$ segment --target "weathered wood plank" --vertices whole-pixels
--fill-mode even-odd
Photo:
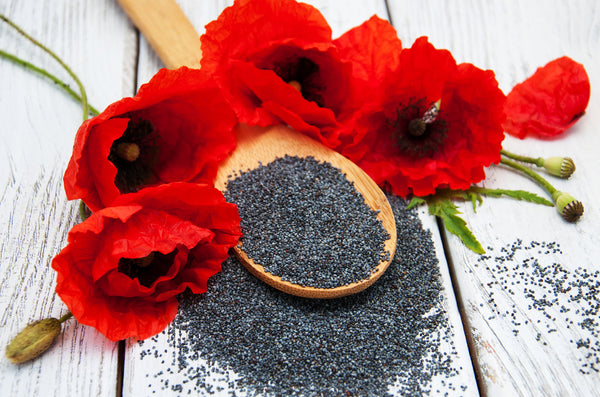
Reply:
[[[446,342],[439,350],[449,354],[454,351],[451,356],[458,375],[450,380],[454,386],[448,384],[448,379],[442,375],[434,378],[430,388],[434,394],[443,394],[451,390],[462,395],[478,395],[478,391],[460,317],[457,306],[439,232],[434,219],[421,210],[420,217],[425,228],[431,231],[435,247],[440,263],[440,272],[444,290],[443,305],[448,317],[448,329],[441,331],[450,333],[452,344]],[[146,393],[150,390],[165,393],[172,387],[182,384],[186,379],[185,375],[177,372],[176,367],[172,365],[176,361],[177,353],[167,335],[164,332],[141,346],[131,340],[126,351],[124,395],[138,395]],[[347,30],[361,23],[374,14],[387,19],[387,13],[384,1],[355,1],[347,2],[341,7],[338,1],[308,1],[321,10],[332,27],[334,37],[337,37]],[[200,35],[205,24],[216,18],[223,8],[232,2],[220,2],[200,3],[189,1],[179,1],[180,6],[189,17]],[[140,84],[148,80],[163,65],[142,37],[140,44],[140,59],[138,67],[138,80]],[[228,384],[213,380],[215,386],[221,386],[227,390]],[[155,356],[147,355],[148,352],[160,353]],[[458,387],[458,385],[464,386],[464,390]]]
[[[77,203],[67,202],[62,185],[62,175],[69,159],[76,129],[81,122],[81,107],[53,85],[9,62],[0,59],[0,118],[3,127],[0,131],[0,227],[3,231],[0,241],[0,345],[4,347],[13,336],[29,322],[50,316],[58,317],[66,312],[66,308],[54,293],[56,276],[50,265],[52,258],[65,246],[67,233],[71,226],[78,222]],[[4,1],[0,10],[63,58],[79,76],[87,89],[91,104],[101,109],[116,98],[133,93],[136,32],[115,2],[53,0],[32,2]],[[2,395],[110,395],[115,392],[117,377],[117,345],[107,340],[93,329],[81,326],[71,320],[65,324],[63,333],[52,348],[38,360],[18,366],[11,365],[5,358],[0,360],[0,387]],[[47,69],[64,79],[70,81],[59,65],[5,25],[0,23],[0,47]]]
[[[454,236],[449,236],[452,263],[470,326],[483,376],[483,384],[488,395],[518,395],[525,396],[548,395],[596,395],[600,387],[598,356],[599,340],[597,314],[583,314],[590,305],[598,305],[598,290],[591,291],[587,297],[575,301],[577,286],[568,292],[553,291],[564,277],[565,289],[571,282],[584,286],[597,282],[598,278],[580,276],[585,272],[594,274],[598,269],[599,246],[597,198],[600,188],[597,172],[599,161],[595,149],[600,143],[596,129],[600,118],[600,97],[593,87],[599,79],[600,5],[593,1],[562,2],[558,1],[515,1],[493,2],[464,1],[459,4],[429,1],[416,8],[413,3],[391,1],[392,18],[406,46],[410,46],[416,37],[427,34],[436,47],[450,49],[457,60],[494,70],[505,93],[547,62],[565,54],[584,64],[592,81],[592,96],[587,113],[571,131],[557,141],[521,140],[508,137],[503,145],[506,149],[534,156],[570,155],[579,167],[572,178],[566,181],[548,177],[557,188],[566,190],[582,201],[586,207],[584,217],[575,225],[566,223],[550,208],[504,199],[487,199],[474,215],[469,203],[461,206],[469,225],[488,252],[486,256],[479,256],[465,249]],[[543,195],[543,191],[532,182],[502,167],[493,167],[489,172],[484,186],[531,190]],[[546,278],[540,275],[541,269],[557,271]],[[530,247],[532,242],[547,243],[543,246]],[[560,244],[560,251],[554,250],[553,242]]]

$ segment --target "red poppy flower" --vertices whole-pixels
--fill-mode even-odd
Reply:
[[[183,67],[177,70],[162,69],[146,84],[142,86],[135,97],[123,99],[111,105],[99,115],[84,122],[77,132],[72,156],[64,176],[66,194],[69,199],[82,199],[92,211],[107,207],[120,194],[134,192],[143,187],[178,181],[213,183],[219,163],[236,147],[234,128],[237,122],[235,115],[217,88],[203,72]]]
[[[342,61],[331,37],[331,29],[319,11],[312,6],[291,0],[236,0],[233,6],[226,8],[218,18],[206,26],[206,33],[201,37],[202,69],[213,75],[222,87],[242,123],[264,126],[285,123],[297,130],[330,145],[337,142],[335,128],[339,126],[337,119],[348,106],[346,102],[350,99],[351,64]]]
[[[573,125],[584,113],[590,98],[590,82],[584,67],[580,64],[565,56],[552,61],[543,67],[539,68],[533,75],[523,82],[516,85],[507,97],[505,110],[508,118],[504,124],[505,131],[510,134],[523,139],[528,135],[544,138],[549,138],[561,134]]]
[[[505,97],[499,88],[493,72],[479,69],[470,64],[457,65],[449,51],[435,49],[425,37],[417,39],[412,48],[401,50],[397,61],[392,62],[393,68],[381,71],[382,79],[379,86],[373,86],[367,97],[374,98],[356,118],[352,134],[343,136],[339,150],[357,163],[379,184],[389,184],[395,193],[404,196],[411,192],[419,196],[433,194],[438,187],[449,187],[455,189],[464,189],[484,178],[484,167],[500,160],[501,143],[504,137],[502,126]],[[381,47],[370,45],[374,50]]]
[[[174,183],[143,189],[139,192],[118,196],[113,205],[93,213],[86,221],[73,227],[69,234],[69,244],[53,259],[52,266],[58,273],[56,292],[80,323],[94,327],[112,341],[131,337],[144,339],[162,331],[176,316],[178,305],[176,295],[188,288],[194,293],[205,292],[208,278],[219,271],[222,262],[227,258],[229,249],[237,243],[240,233],[238,212],[234,204],[227,203],[219,191],[207,185],[184,183]]]

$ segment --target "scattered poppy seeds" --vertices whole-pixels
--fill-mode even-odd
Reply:
[[[333,288],[368,279],[382,260],[389,260],[391,254],[385,250],[384,243],[390,237],[375,212],[366,204],[362,195],[340,170],[328,163],[318,161],[311,157],[303,158],[292,156],[285,156],[249,171],[243,172],[228,182],[225,196],[228,201],[236,204],[239,211],[243,236],[241,240],[244,252],[268,272],[294,284],[319,288]]]
[[[153,392],[172,390],[182,394],[265,395],[282,396],[361,395],[400,395],[417,396],[441,391],[432,389],[433,379],[440,380],[447,392],[465,393],[466,386],[453,383],[451,379],[463,369],[452,366],[454,356],[453,333],[444,310],[438,263],[430,232],[423,229],[415,210],[407,210],[405,201],[395,196],[388,196],[395,216],[398,234],[396,254],[389,268],[375,284],[358,294],[331,300],[313,300],[295,297],[276,290],[256,279],[233,257],[226,261],[221,272],[210,279],[207,292],[201,295],[186,295],[181,298],[179,314],[165,333],[171,349],[162,349],[158,343],[140,342],[142,360],[163,360],[163,368],[149,385]]]
[[[584,266],[570,269],[555,260],[562,254],[560,246],[557,242],[534,241],[526,243],[519,239],[512,243],[500,248],[499,252],[490,246],[486,255],[480,256],[474,266],[486,266],[489,270],[489,282],[485,282],[489,296],[488,304],[493,310],[487,321],[510,321],[514,335],[525,341],[530,338],[545,346],[553,344],[555,338],[563,338],[558,331],[564,328],[575,328],[579,337],[568,340],[577,347],[577,360],[580,364],[579,371],[584,374],[598,374],[600,370],[600,324],[598,320],[600,312],[600,270],[589,271]],[[498,304],[496,300],[510,298],[516,296],[515,302],[526,302],[527,306],[512,304],[511,310],[499,310],[499,307],[506,307],[506,303]]]

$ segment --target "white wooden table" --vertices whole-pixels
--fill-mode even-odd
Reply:
[[[550,208],[505,199],[487,199],[474,215],[469,203],[461,204],[465,219],[488,252],[485,257],[470,252],[454,237],[439,229],[435,220],[421,210],[420,217],[433,234],[445,289],[445,305],[457,352],[456,365],[462,367],[456,382],[468,387],[450,394],[501,396],[600,396],[600,365],[590,366],[599,353],[599,315],[592,316],[596,328],[586,329],[580,325],[585,317],[576,313],[584,301],[560,301],[543,312],[535,307],[533,299],[551,298],[549,283],[523,284],[532,277],[530,268],[521,267],[529,256],[537,259],[539,267],[559,267],[575,278],[582,271],[592,273],[600,268],[600,179],[597,174],[600,169],[600,90],[596,90],[600,81],[600,3],[595,0],[416,1],[402,0],[311,0],[327,18],[336,37],[374,14],[391,20],[407,48],[418,36],[427,35],[436,47],[450,49],[457,60],[494,70],[505,93],[550,60],[566,54],[586,66],[593,89],[587,113],[561,140],[550,141],[505,139],[505,149],[538,156],[570,155],[578,167],[571,180],[554,182],[559,189],[568,191],[585,204],[585,214],[577,224],[567,224]],[[67,309],[54,294],[55,274],[50,267],[51,258],[64,247],[69,229],[77,222],[77,203],[66,201],[61,181],[81,116],[80,106],[56,88],[12,63],[0,60],[0,74],[0,346],[4,346],[29,321],[63,314]],[[80,77],[88,91],[90,103],[99,109],[124,96],[130,96],[161,67],[161,63],[114,0],[47,0],[31,1],[1,0],[0,11],[58,53]],[[111,343],[95,330],[69,321],[57,343],[39,359],[17,367],[0,357],[0,394],[6,396],[52,395],[59,396],[123,395],[137,396],[150,394],[147,375],[155,370],[139,360],[137,343]],[[66,74],[50,59],[0,23],[0,48],[14,53],[48,69],[67,80]],[[217,0],[207,1],[179,0],[181,6],[200,33],[231,1]],[[532,182],[502,167],[488,169],[485,187],[522,188],[542,193]],[[510,258],[511,245],[522,247]],[[589,338],[588,348],[575,342]],[[445,393],[443,383],[432,389]],[[540,247],[530,248],[532,242],[543,243]],[[560,250],[552,249],[552,243],[560,244]],[[600,299],[598,290],[590,299]]]

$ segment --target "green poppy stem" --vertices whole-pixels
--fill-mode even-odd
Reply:
[[[571,222],[576,222],[582,215],[584,211],[583,204],[568,193],[559,191],[555,188],[545,179],[531,169],[505,157],[501,157],[501,163],[520,171],[532,179],[549,192],[556,206],[557,210],[566,221]]]
[[[547,158],[533,158],[531,157],[518,155],[501,149],[501,154],[509,158],[519,161],[536,165],[538,167],[543,168],[550,174],[565,179],[570,177],[576,169],[574,161],[569,157],[556,156]]]
[[[82,99],[80,95],[75,92],[68,84],[54,75],[50,73],[44,69],[37,66],[27,61],[7,52],[0,50],[0,57],[6,59],[15,63],[31,71],[39,74],[49,79],[61,88],[70,96],[77,102],[82,103]],[[93,116],[99,115],[99,111],[92,106],[88,104],[90,114]]]
[[[536,158],[515,154],[502,149],[501,154],[509,158],[519,161],[534,164],[539,167],[543,167],[544,165],[544,159],[540,157],[541,158]]]
[[[511,167],[523,173],[529,177],[537,183],[547,191],[551,196],[558,190],[552,186],[547,180],[531,169],[527,167],[512,160],[502,157],[501,159],[501,163]]]
[[[81,98],[81,102],[83,110],[83,119],[84,121],[88,118],[89,114],[89,107],[87,99],[87,95],[82,83],[77,76],[65,62],[60,59],[55,53],[35,39],[4,15],[0,13],[0,19],[5,22],[23,36],[35,45],[40,48],[58,62],[73,79],[79,87]]]
[[[71,312],[67,312],[67,313],[58,319],[58,320],[61,324],[68,320],[69,319],[73,316]]]
[[[81,200],[79,204],[78,211],[80,217],[84,222],[90,215],[89,210],[85,203]]]

